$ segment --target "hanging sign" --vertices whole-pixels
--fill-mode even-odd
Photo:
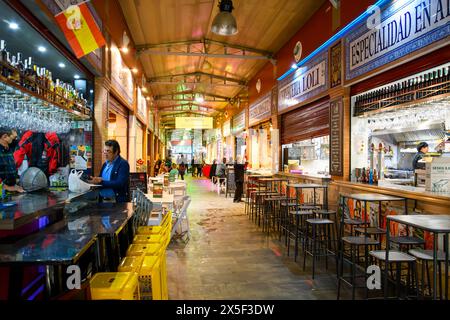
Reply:
[[[245,129],[245,110],[243,110],[243,111],[233,117],[233,124],[232,133],[235,134]]]
[[[249,107],[249,126],[251,126],[260,121],[265,120],[271,116],[271,97],[269,92],[268,94],[264,96],[258,101],[254,104]]]
[[[111,81],[114,88],[121,96],[131,106],[133,103],[133,79],[131,70],[123,63],[120,51],[116,45],[113,42],[111,45]]]
[[[312,61],[296,70],[292,75],[280,81],[278,88],[278,111],[280,112],[290,107],[298,104],[327,90],[328,86],[328,53],[325,51]]]
[[[147,102],[145,98],[142,94],[142,92],[140,88],[138,86],[138,92],[137,111],[138,115],[145,121],[143,122],[147,122]]]
[[[438,41],[450,37],[450,2],[446,0],[406,0],[404,1],[392,1],[387,5],[381,8],[373,6],[369,8],[372,12],[368,19],[364,21],[353,31],[349,33],[345,40],[346,60],[346,80],[350,80],[405,56]]]
[[[230,120],[228,120],[223,123],[222,131],[223,137],[226,137],[230,135],[231,133],[231,124]]]
[[[212,129],[213,127],[213,118],[211,117],[176,117],[175,120],[176,128],[179,129]]]

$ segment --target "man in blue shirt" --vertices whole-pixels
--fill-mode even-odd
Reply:
[[[125,202],[129,201],[129,184],[130,168],[128,162],[120,156],[120,144],[115,140],[109,140],[105,142],[104,153],[107,161],[104,163],[100,173],[100,177],[92,177],[91,183],[103,185],[100,191],[100,201],[105,202]]]

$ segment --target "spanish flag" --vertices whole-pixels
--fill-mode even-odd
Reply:
[[[89,53],[105,45],[105,40],[88,7],[86,2],[76,5],[72,5],[65,10],[56,15],[55,18],[78,59]]]

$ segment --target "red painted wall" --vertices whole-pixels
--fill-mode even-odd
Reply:
[[[302,43],[302,57],[305,57],[327,40],[341,28],[348,24],[363,12],[372,4],[376,2],[373,0],[341,0],[340,19],[340,27],[333,32],[332,27],[332,5],[327,0],[286,44],[277,52],[275,56],[277,60],[276,72],[275,74],[272,65],[269,61],[249,82],[249,102],[252,103],[271,90],[277,81],[276,79],[285,73],[295,61],[293,55],[293,49],[298,40]],[[262,85],[259,95],[256,90],[256,83],[258,79],[261,79]]]

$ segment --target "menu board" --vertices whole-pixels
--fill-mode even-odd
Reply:
[[[169,174],[165,174],[167,175],[164,175],[164,185],[165,187],[169,187],[170,183],[169,178]]]
[[[336,100],[330,102],[330,174],[337,176],[343,176],[343,105],[341,97],[340,99]]]
[[[147,173],[138,172],[136,173],[130,173],[129,184],[130,193],[138,189],[142,191],[143,193],[147,193]]]
[[[154,182],[153,185],[153,198],[162,198],[163,196],[163,184],[158,182]]]

